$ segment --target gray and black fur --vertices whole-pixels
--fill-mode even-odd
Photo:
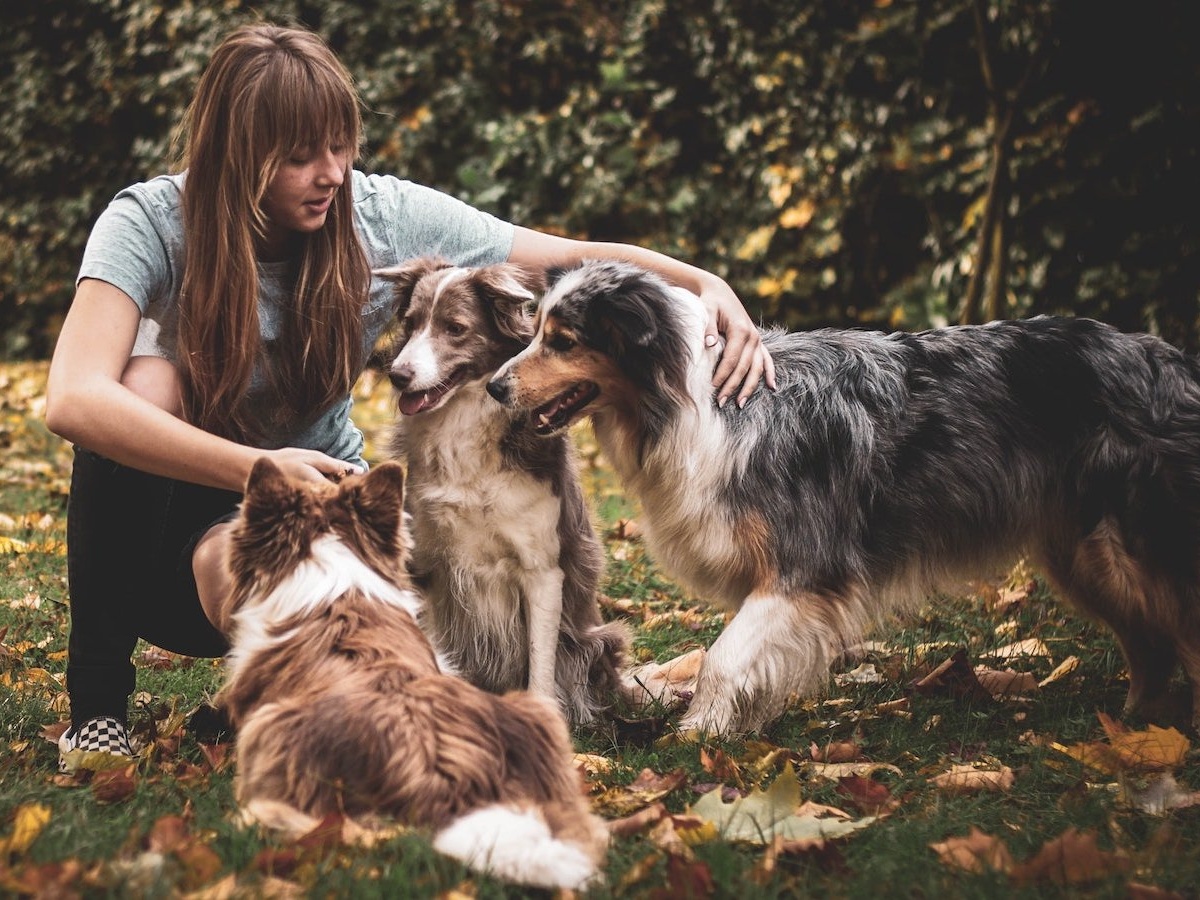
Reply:
[[[565,275],[547,296],[547,320],[564,354],[571,340],[609,360],[631,385],[626,395],[590,407],[597,436],[646,505],[645,518],[661,561],[700,595],[739,608],[746,597],[787,598],[794,626],[821,638],[769,639],[755,652],[776,664],[750,663],[732,648],[713,647],[688,723],[721,731],[759,726],[777,713],[788,690],[807,689],[844,648],[857,642],[866,623],[899,600],[919,598],[946,578],[979,573],[1027,553],[1071,602],[1109,624],[1120,639],[1130,670],[1128,708],[1141,710],[1161,699],[1178,662],[1188,673],[1200,722],[1200,365],[1154,336],[1123,334],[1097,321],[1043,317],[906,334],[834,330],[762,333],[774,361],[778,390],[757,389],[742,410],[732,403],[718,410],[707,380],[714,360],[699,349],[703,315],[655,276],[620,263],[590,263]],[[725,557],[693,537],[668,511],[684,502],[705,466],[729,471],[700,483],[712,515],[728,523],[719,538],[735,545]],[[512,400],[544,347],[536,345],[502,370],[491,390]],[[692,454],[689,443],[703,448],[682,468],[670,456]],[[661,496],[654,483],[674,482]],[[758,641],[745,627],[738,640]]]

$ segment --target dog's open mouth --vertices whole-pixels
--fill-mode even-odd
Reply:
[[[462,374],[461,371],[452,374],[436,385],[426,390],[409,391],[401,392],[398,398],[398,405],[400,412],[404,415],[412,416],[436,408],[442,401],[462,380]]]
[[[589,380],[576,384],[547,403],[535,409],[532,416],[535,432],[542,435],[547,435],[558,431],[570,424],[571,420],[600,394],[599,386]]]

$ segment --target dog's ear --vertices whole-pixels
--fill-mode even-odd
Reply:
[[[396,266],[372,270],[372,275],[391,281],[398,306],[398,314],[402,316],[410,303],[415,286],[424,276],[438,270],[451,267],[451,263],[440,257],[428,256],[413,259]]]
[[[400,463],[388,460],[371,469],[355,485],[355,509],[365,525],[388,544],[394,541],[401,530],[403,520],[404,470]]]
[[[263,456],[256,460],[247,479],[243,504],[243,508],[248,518],[253,517],[258,518],[281,505],[284,498],[293,492],[286,475],[269,457]]]
[[[478,287],[487,301],[495,324],[502,335],[528,344],[533,336],[534,309],[538,296],[546,289],[542,273],[510,264],[502,264],[480,268],[475,276]]]
[[[639,281],[620,285],[619,289],[604,296],[603,301],[588,304],[586,312],[587,332],[604,335],[610,344],[601,349],[619,359],[634,349],[644,349],[653,345],[659,334],[658,318],[655,311],[663,304],[663,293],[654,283]]]

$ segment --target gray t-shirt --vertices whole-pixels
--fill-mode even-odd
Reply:
[[[117,286],[135,301],[143,315],[133,354],[176,359],[178,303],[183,272],[184,244],[181,203],[185,175],[169,175],[134,185],[119,192],[97,221],[87,243],[78,279],[96,278]],[[486,265],[505,261],[511,249],[514,226],[437,191],[387,175],[369,175],[353,171],[355,225],[372,269],[385,268],[423,255],[440,255],[459,265]],[[352,401],[349,396],[306,422],[273,423],[271,412],[283,407],[271,394],[264,366],[271,366],[272,350],[290,294],[292,263],[258,263],[258,312],[265,357],[257,362],[246,403],[263,413],[261,419],[271,429],[260,443],[265,450],[287,446],[314,449],[349,462],[362,463],[363,436],[350,419]],[[374,277],[363,315],[364,358],[396,312],[390,282]]]

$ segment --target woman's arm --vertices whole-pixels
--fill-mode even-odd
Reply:
[[[711,347],[717,340],[718,334],[724,336],[726,344],[712,382],[718,389],[718,403],[722,405],[736,392],[738,405],[743,405],[762,378],[772,390],[775,386],[774,366],[770,356],[762,344],[760,334],[735,293],[722,279],[708,272],[649,249],[627,244],[578,241],[517,227],[509,257],[511,262],[533,268],[555,265],[570,265],[586,258],[605,258],[625,260],[653,271],[675,284],[696,293],[704,301],[710,312],[705,342]]]
[[[56,434],[125,465],[158,475],[241,492],[254,461],[267,452],[218,437],[192,426],[129,388],[123,381],[140,320],[140,309],[126,293],[106,282],[95,279],[82,280],[59,335],[48,378],[46,416],[47,427]],[[346,471],[348,464],[315,451],[289,448],[270,452],[284,468],[297,477],[318,478]],[[143,388],[141,394],[165,399],[177,388],[154,384],[153,389]]]

